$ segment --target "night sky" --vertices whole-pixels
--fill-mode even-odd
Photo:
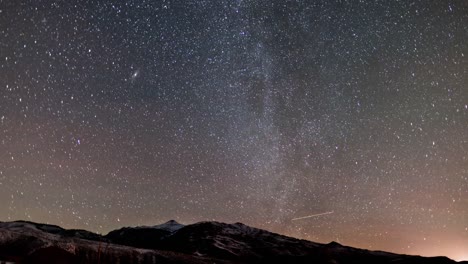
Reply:
[[[455,259],[468,259],[468,1],[377,0],[323,1],[252,0],[140,1],[30,1],[0,0],[0,221],[23,219],[104,233],[121,226],[154,225],[173,219],[186,224],[202,221],[240,222],[279,233],[323,243],[334,241],[356,247],[426,255],[446,255]]]

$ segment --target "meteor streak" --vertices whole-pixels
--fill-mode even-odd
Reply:
[[[309,218],[315,217],[319,216],[326,215],[334,213],[334,211],[329,211],[331,212],[327,212],[311,215],[302,217],[294,218],[293,217],[292,221],[304,219]]]

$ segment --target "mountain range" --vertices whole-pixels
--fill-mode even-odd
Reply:
[[[84,230],[72,229],[65,229],[55,225],[43,224],[25,221],[0,222],[0,263],[48,264],[63,263],[75,264],[82,263],[112,264],[187,263],[300,263],[354,264],[361,263],[416,264],[468,264],[468,262],[457,262],[445,257],[424,257],[398,254],[380,251],[372,251],[345,246],[335,242],[324,244],[289,237],[245,225],[241,223],[229,224],[217,222],[201,222],[189,225],[183,225],[172,220],[166,223],[154,226],[126,227],[101,235]]]

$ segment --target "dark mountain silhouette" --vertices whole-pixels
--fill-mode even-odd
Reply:
[[[250,227],[240,223],[230,224],[215,222],[202,222],[185,226],[173,221],[154,226],[142,227],[127,227],[115,230],[104,236],[83,230],[67,230],[58,226],[22,221],[15,222],[0,222],[0,261],[11,261],[17,263],[127,263],[132,264],[163,263],[318,263],[337,264],[372,263],[405,264],[453,264],[458,263],[446,257],[425,257],[404,255],[378,251],[371,251],[344,246],[338,243],[321,244],[289,237]]]
[[[58,247],[47,247],[41,248],[36,250],[26,257],[23,262],[29,264],[65,264],[63,263],[72,264],[79,264],[78,260],[75,257],[75,255],[65,250]],[[53,256],[53,258],[50,257]]]

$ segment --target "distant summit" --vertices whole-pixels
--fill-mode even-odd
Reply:
[[[174,220],[169,220],[168,222],[158,225],[152,227],[159,229],[165,230],[170,232],[174,232],[184,227],[185,226],[181,224]]]
[[[426,257],[402,255],[379,251],[371,251],[344,246],[336,242],[322,244],[288,237],[248,226],[241,223],[229,224],[217,222],[202,222],[189,225],[183,225],[173,220],[162,224],[146,227],[126,227],[112,231],[104,236],[83,230],[68,230],[57,226],[23,221],[11,222],[0,222],[0,263],[6,262],[43,264],[58,263],[93,263],[108,264],[121,263],[136,264],[171,263],[318,263],[353,264],[357,263],[402,264],[454,264],[458,263],[445,257]]]

